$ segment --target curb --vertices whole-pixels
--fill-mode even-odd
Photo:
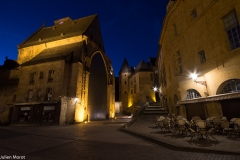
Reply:
[[[132,135],[146,140],[157,144],[165,147],[172,150],[182,151],[189,152],[193,152],[210,153],[214,154],[231,155],[240,155],[240,152],[233,152],[221,150],[217,150],[207,149],[202,148],[202,149],[186,147],[182,146],[178,146],[168,143],[167,143],[155,138],[148,135],[133,131],[134,130],[129,130],[128,127],[134,123],[138,119],[135,119],[135,120],[131,122],[131,121],[127,123],[130,123],[130,125],[129,124],[125,124],[124,126],[120,128],[120,131],[127,133]]]

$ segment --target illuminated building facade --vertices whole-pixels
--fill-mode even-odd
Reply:
[[[123,60],[122,66],[119,72],[119,91],[120,99],[123,109],[123,113],[124,111],[128,112],[128,108],[139,104],[148,102],[152,103],[160,100],[158,98],[158,92],[154,91],[153,89],[158,86],[157,83],[157,74],[156,70],[157,68],[155,64],[156,58],[149,58],[149,62],[147,64],[145,61],[141,61],[135,68],[130,68],[126,59]]]
[[[46,124],[66,124],[91,120],[111,118],[115,117],[114,105],[115,99],[114,75],[112,65],[110,60],[104,52],[104,48],[97,14],[74,20],[68,17],[54,21],[54,25],[49,27],[43,26],[18,46],[18,57],[17,61],[20,66],[18,87],[16,89],[16,94],[11,121],[14,123]]]
[[[196,1],[188,0],[170,0],[167,6],[167,13],[165,17],[159,42],[160,47],[157,59],[159,72],[160,93],[161,103],[169,112],[182,115],[190,119],[194,116],[199,116],[204,119],[208,117],[219,117],[226,116],[229,120],[235,117],[239,117],[240,109],[240,32],[239,20],[240,16],[240,1],[236,0],[227,1],[225,0],[200,0]]]

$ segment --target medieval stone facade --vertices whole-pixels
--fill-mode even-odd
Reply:
[[[227,1],[225,0],[200,0],[196,1],[188,0],[170,0],[167,6],[167,13],[164,22],[159,42],[160,46],[157,60],[158,64],[160,89],[161,104],[171,113],[180,114],[190,119],[194,116],[198,115],[202,118],[213,117],[220,117],[225,116],[229,119],[240,116],[240,62],[240,28],[239,24],[240,12],[240,1],[236,0]]]
[[[50,27],[42,27],[18,46],[18,57],[17,61],[20,66],[19,71],[20,73],[18,77],[19,81],[16,90],[16,96],[11,120],[12,123],[47,124],[51,123],[56,124],[62,124],[86,121],[90,120],[111,118],[115,117],[114,106],[115,99],[114,76],[112,65],[110,60],[104,52],[104,47],[97,15],[89,16],[74,20],[68,17],[54,21],[54,25]],[[8,106],[5,102],[3,105]]]
[[[123,112],[129,112],[128,108],[130,108],[134,106],[148,102],[154,102],[159,101],[158,98],[158,92],[155,92],[153,88],[158,87],[157,78],[157,72],[155,72],[157,69],[155,64],[156,58],[149,58],[149,62],[147,63],[143,61],[142,61],[135,67],[130,67],[126,59],[123,60],[122,66],[119,72],[119,90],[120,100],[123,108]]]

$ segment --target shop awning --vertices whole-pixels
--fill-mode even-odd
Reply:
[[[185,104],[194,103],[199,103],[213,101],[218,101],[222,100],[233,99],[240,98],[240,93],[238,92],[234,93],[220,94],[218,95],[205,97],[203,98],[198,98],[186,100],[182,100],[177,102],[177,105]]]
[[[34,105],[47,104],[55,104],[59,102],[60,101],[32,101],[28,102],[18,102],[14,103],[15,106],[22,105]]]

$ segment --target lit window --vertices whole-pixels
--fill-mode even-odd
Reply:
[[[191,89],[187,90],[186,100],[187,99],[192,99],[201,97],[201,96],[198,91],[197,91],[193,89]]]
[[[225,28],[228,38],[230,45],[230,46],[232,50],[237,48],[240,47],[240,27],[238,23],[238,19],[235,11],[232,11],[223,18],[223,21]]]
[[[231,93],[236,92],[240,92],[240,80],[238,79],[232,79],[234,80],[230,80],[226,82],[220,94]]]

